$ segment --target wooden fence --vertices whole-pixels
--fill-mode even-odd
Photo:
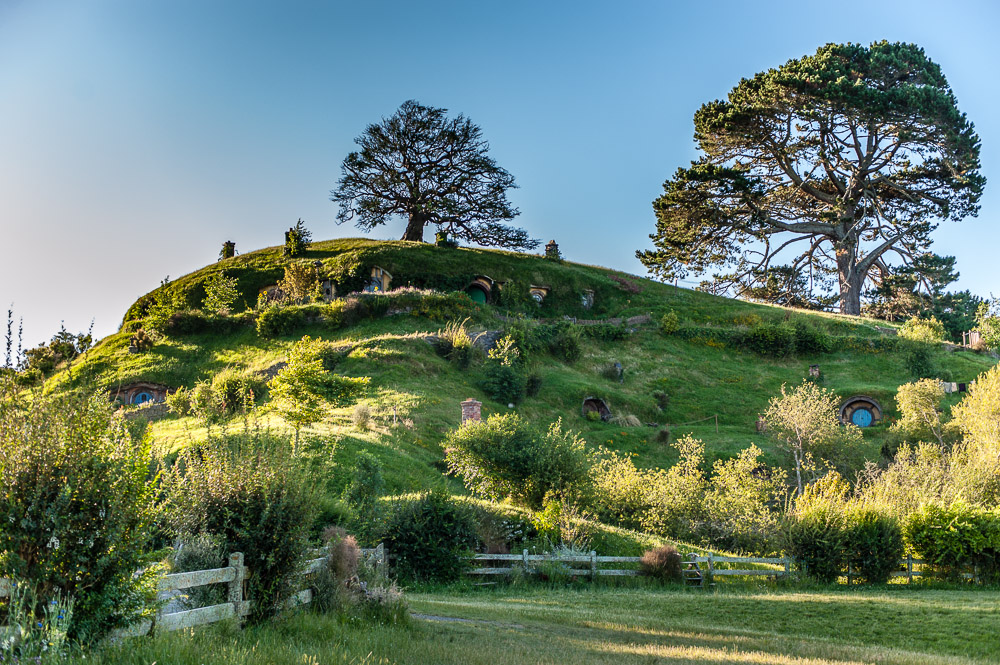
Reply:
[[[193,588],[217,584],[226,584],[228,590],[226,602],[220,604],[187,610],[159,613],[154,621],[147,620],[112,633],[113,638],[142,636],[153,630],[157,632],[168,632],[234,618],[241,619],[250,613],[250,602],[244,595],[244,584],[249,571],[244,564],[243,553],[233,553],[228,559],[228,566],[215,569],[177,573],[164,576],[158,582],[158,589],[161,595]],[[384,547],[380,544],[377,548],[361,550],[363,558],[370,564],[384,567],[386,560]],[[324,555],[308,560],[300,576],[305,578],[317,572],[326,560],[325,552],[316,549],[311,553]],[[313,594],[311,588],[305,588],[288,599],[285,604],[286,609],[312,602]],[[0,578],[0,598],[9,596],[12,591],[10,581]]]
[[[552,562],[565,564],[573,575],[594,578],[602,576],[633,576],[639,574],[638,566],[641,557],[625,557],[597,556],[595,551],[580,555],[560,556],[553,554],[530,554],[525,550],[520,554],[477,554],[473,556],[473,568],[467,573],[479,576],[506,575],[517,569],[527,570],[541,563]],[[790,557],[731,557],[690,553],[682,561],[687,567],[696,569],[706,576],[715,577],[738,576],[754,576],[787,577],[791,575],[795,566],[795,559]],[[922,568],[928,563],[908,555],[891,575],[895,578],[906,578],[909,583],[913,578],[928,575]],[[852,584],[858,577],[853,565],[849,564],[846,575],[847,583]],[[963,578],[976,580],[978,576],[973,572],[962,573]],[[607,567],[613,564],[632,564],[629,568]]]

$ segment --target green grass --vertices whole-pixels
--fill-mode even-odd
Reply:
[[[764,462],[787,466],[788,459],[767,436],[754,432],[756,419],[783,384],[798,384],[807,374],[809,364],[820,364],[826,386],[844,398],[859,393],[878,398],[890,417],[896,414],[893,398],[898,385],[912,380],[899,353],[848,351],[770,359],[736,349],[660,334],[655,323],[641,327],[623,341],[584,340],[583,357],[569,364],[541,352],[530,361],[542,380],[541,392],[516,407],[524,416],[543,425],[561,417],[568,428],[580,431],[589,443],[632,453],[640,467],[666,467],[676,459],[674,447],[667,445],[662,430],[669,425],[671,440],[688,433],[705,440],[707,462],[729,458],[754,442],[764,450]],[[478,386],[483,371],[478,363],[463,371],[436,355],[431,346],[414,334],[437,332],[446,322],[405,315],[365,321],[341,330],[314,323],[280,339],[260,338],[248,327],[228,335],[202,334],[160,340],[149,353],[127,354],[128,333],[111,335],[73,364],[72,375],[64,369],[45,384],[48,390],[59,390],[90,382],[104,391],[137,380],[189,387],[230,366],[261,370],[282,360],[293,342],[304,334],[355,346],[336,368],[346,375],[372,377],[366,400],[376,417],[373,429],[361,433],[350,423],[351,408],[329,408],[324,420],[304,432],[348,468],[359,450],[371,450],[382,460],[389,491],[396,493],[443,485],[460,490],[454,480],[444,480],[440,440],[459,423],[459,402],[471,396],[484,402],[483,415],[508,411],[507,405],[488,400]],[[548,285],[554,289],[536,315],[596,317],[674,310],[683,322],[704,327],[730,329],[758,321],[802,321],[831,335],[879,338],[884,322],[746,303],[637,278],[627,278],[628,290],[611,278],[623,275],[600,268],[501,251],[464,249],[450,250],[423,244],[353,240],[316,242],[306,258],[323,262],[325,271],[349,281],[372,265],[381,265],[394,274],[394,286],[431,279],[460,288],[475,273]],[[171,283],[197,306],[199,284],[222,268],[238,276],[247,299],[280,276],[285,259],[276,247],[218,262]],[[934,357],[943,378],[969,382],[996,362],[989,356],[935,349]],[[153,441],[171,451],[204,437],[206,429],[193,418],[169,418],[152,424]],[[631,427],[588,421],[579,414],[582,400],[590,395],[606,399],[616,415],[633,415],[644,425]],[[877,461],[885,435],[884,426],[866,429],[863,457]],[[476,309],[474,319],[491,329],[502,325],[493,306]],[[269,411],[264,394],[259,417],[267,427],[290,429]],[[625,369],[624,384],[603,377],[602,368],[619,361]],[[591,312],[583,310],[577,295],[586,287],[595,291],[597,304]],[[670,395],[666,410],[660,410],[654,392]]]
[[[706,665],[732,663],[824,665],[849,663],[926,664],[994,663],[1000,660],[1000,593],[996,590],[940,590],[916,586],[885,589],[827,589],[803,591],[735,586],[708,590],[597,587],[578,590],[506,589],[476,593],[439,592],[410,594],[408,598],[415,616],[408,626],[373,626],[304,613],[274,624],[237,631],[233,627],[211,628],[131,641],[88,658],[86,663],[237,664],[388,663],[422,665],[469,664],[500,665],[558,663],[660,663]]]

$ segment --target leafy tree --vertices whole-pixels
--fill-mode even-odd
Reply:
[[[306,302],[309,298],[319,287],[318,275],[315,267],[305,262],[291,262],[285,268],[284,278],[280,282],[279,287],[286,297],[296,303]]]
[[[295,226],[290,228],[285,234],[285,242],[283,250],[284,255],[292,257],[296,257],[302,255],[306,250],[312,238],[312,234],[305,226],[304,222],[299,218]]]
[[[223,273],[216,273],[207,279],[204,286],[206,294],[203,303],[205,309],[218,315],[228,315],[238,296],[237,283],[237,278],[227,276]]]
[[[829,459],[838,454],[840,450],[858,446],[861,442],[860,430],[854,425],[841,425],[837,416],[839,399],[834,392],[820,387],[807,380],[789,391],[783,384],[780,396],[773,397],[763,416],[769,432],[778,440],[779,444],[793,455],[798,493],[802,493],[804,488],[803,473],[814,458]]]
[[[977,214],[985,179],[979,172],[979,141],[972,124],[957,108],[956,99],[939,67],[916,45],[878,42],[869,46],[827,44],[815,53],[741,81],[726,98],[703,105],[695,115],[695,138],[704,155],[664,183],[664,193],[653,202],[657,220],[653,251],[636,252],[653,274],[666,278],[702,272],[712,266],[725,266],[733,283],[747,283],[765,272],[777,255],[797,252],[790,264],[796,272],[813,266],[837,269],[841,313],[859,314],[861,291],[873,268],[894,254],[908,261],[926,251],[938,220],[958,220]]]
[[[984,302],[979,305],[976,316],[977,322],[976,330],[979,332],[986,347],[995,350],[1000,349],[1000,299],[993,299],[990,303]]]
[[[337,188],[331,192],[331,200],[339,204],[338,223],[356,220],[357,227],[368,231],[398,215],[409,219],[402,240],[423,241],[424,226],[432,224],[453,237],[482,245],[529,249],[538,245],[538,241],[528,237],[527,232],[501,223],[514,218],[520,212],[507,201],[506,191],[515,186],[514,177],[487,155],[488,146],[479,127],[462,115],[449,119],[445,109],[424,106],[411,99],[403,103],[394,115],[368,127],[355,141],[361,148],[345,157]]]
[[[767,268],[747,283],[735,285],[736,296],[745,299],[807,309],[825,309],[835,304],[837,298],[827,293],[830,281],[827,276],[819,272],[817,282],[821,292],[817,295],[815,286],[811,283],[806,274],[789,265],[781,265]]]
[[[945,396],[944,390],[939,381],[934,379],[922,379],[918,381],[901,385],[897,391],[896,401],[902,417],[891,427],[895,431],[901,432],[909,440],[925,440],[931,435],[940,445],[944,445],[944,426],[941,419],[940,408]]]

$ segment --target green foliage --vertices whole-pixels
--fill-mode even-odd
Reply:
[[[678,315],[672,310],[670,310],[661,317],[659,324],[661,332],[666,335],[672,335],[677,332],[680,324]]]
[[[149,439],[134,439],[123,420],[114,416],[110,404],[102,397],[25,395],[9,385],[0,387],[0,525],[0,577],[14,578],[29,585],[39,598],[50,599],[57,595],[74,600],[74,619],[70,629],[70,639],[87,642],[98,640],[115,628],[127,626],[150,612],[156,572],[147,555],[156,510]]]
[[[759,355],[774,357],[783,357],[793,353],[796,349],[797,338],[795,329],[784,324],[759,323],[743,334],[741,342],[743,348]]]
[[[520,504],[538,509],[546,496],[574,497],[586,492],[592,458],[587,451],[585,442],[574,433],[562,430],[561,421],[554,423],[544,434],[514,413],[490,416],[484,421],[468,423],[449,433],[444,443],[449,471],[461,477],[471,492],[497,501],[509,497]]]
[[[781,469],[771,469],[761,462],[762,451],[752,443],[735,458],[715,462],[712,475],[704,498],[705,522],[701,529],[710,542],[729,551],[766,552],[773,550],[786,494],[786,473]]]
[[[917,342],[906,340],[900,340],[900,347],[904,366],[911,376],[918,379],[933,378],[937,372],[937,367],[933,355],[933,346],[923,342]]]
[[[354,530],[363,542],[372,544],[384,528],[385,511],[378,498],[385,493],[385,484],[382,465],[378,458],[365,451],[359,451],[352,467],[351,478],[344,491],[343,498],[352,509],[355,517],[353,522]]]
[[[569,322],[559,322],[555,328],[555,334],[553,335],[549,345],[550,352],[556,357],[566,362],[571,363],[579,359],[582,353],[580,329],[575,325]]]
[[[172,412],[183,417],[192,414],[192,392],[182,386],[172,393],[168,393],[165,398],[166,403]]]
[[[851,563],[853,572],[861,581],[871,584],[885,584],[889,582],[892,572],[898,569],[904,551],[903,532],[898,518],[876,509],[864,507],[854,507],[847,510],[845,515],[846,539],[845,547],[847,560]]]
[[[302,308],[270,304],[257,313],[256,328],[258,335],[265,337],[279,337],[288,335],[304,325],[305,319],[305,313]]]
[[[259,374],[244,369],[226,368],[212,377],[211,385],[222,414],[229,415],[249,412],[253,407],[255,402],[264,392],[267,386],[264,380]]]
[[[833,391],[818,386],[807,381],[788,391],[783,384],[780,395],[771,399],[768,408],[762,416],[767,425],[769,434],[777,440],[779,445],[792,454],[795,465],[796,483],[799,493],[803,491],[803,474],[812,459],[835,461],[847,458],[860,446],[862,440],[860,430],[854,425],[840,425],[837,413],[840,400]]]
[[[848,535],[846,527],[845,507],[847,484],[834,473],[810,485],[798,496],[793,508],[786,517],[783,529],[784,548],[787,554],[795,559],[798,567],[811,576],[825,583],[835,582],[847,563],[848,549]]]
[[[219,315],[228,315],[238,297],[237,278],[227,276],[221,272],[212,275],[204,282],[205,296],[202,307],[207,311]]]
[[[832,337],[826,332],[801,320],[796,320],[793,324],[795,339],[794,349],[796,354],[812,355],[824,353],[828,353],[834,350],[834,342]]]
[[[526,387],[526,379],[520,363],[520,354],[514,342],[513,338],[508,335],[499,339],[492,349],[488,352],[487,359],[484,365],[484,377],[479,385],[489,397],[501,403],[519,403],[524,395]]]
[[[900,329],[898,334],[901,338],[915,342],[921,342],[927,344],[938,344],[943,342],[946,337],[946,332],[942,323],[936,317],[932,316],[926,319],[914,317],[907,320]]]
[[[175,532],[182,535],[207,534],[218,538],[223,554],[242,552],[251,574],[248,579],[248,597],[252,600],[251,621],[260,621],[276,614],[281,604],[296,590],[297,574],[307,552],[309,530],[315,515],[314,481],[291,455],[289,442],[279,438],[251,433],[240,433],[210,440],[182,451],[164,483],[171,506],[170,519]]]
[[[402,240],[422,241],[424,226],[434,224],[454,237],[481,245],[529,249],[539,244],[523,230],[502,224],[520,213],[507,202],[506,190],[514,186],[514,178],[487,156],[488,145],[479,128],[462,115],[449,120],[445,109],[423,106],[412,99],[403,103],[394,115],[369,128],[355,140],[362,150],[348,154],[342,165],[342,175],[331,199],[339,204],[338,223],[355,221],[359,228],[370,230],[398,214],[410,220]]]
[[[992,574],[1000,570],[1000,513],[995,509],[989,510],[960,501],[949,504],[929,503],[910,515],[903,525],[903,531],[907,546],[919,556],[947,574],[957,574],[964,566],[979,564]]]
[[[642,555],[640,563],[640,574],[664,583],[683,584],[683,564],[682,557],[676,548],[670,545],[665,545],[647,551]]]
[[[986,348],[994,350],[1000,349],[1000,299],[993,299],[993,301],[981,303],[978,308],[976,314],[976,318],[977,324],[976,329],[980,334],[982,341]]]
[[[319,281],[316,267],[307,262],[299,261],[292,261],[285,266],[283,279],[279,283],[279,288],[287,299],[296,304],[302,304],[308,302],[317,291],[319,287]]]
[[[475,525],[468,510],[456,503],[442,492],[428,492],[411,501],[401,503],[389,519],[383,541],[387,549],[395,555],[394,565],[395,571],[400,580],[438,582],[455,581],[468,566],[472,547],[477,543]]]
[[[306,250],[312,238],[312,234],[305,226],[304,222],[300,219],[296,222],[295,226],[290,228],[285,234],[285,241],[283,251],[286,256],[295,257],[302,255]]]
[[[228,566],[227,554],[223,549],[222,539],[218,536],[203,533],[194,535],[184,534],[175,541],[168,561],[171,573],[207,570]],[[226,602],[226,587],[217,584],[188,588],[180,599],[182,605],[187,609],[210,606]]]
[[[930,233],[939,219],[959,220],[978,212],[985,179],[980,172],[980,142],[971,122],[958,110],[956,100],[941,71],[917,45],[882,41],[871,44],[827,44],[810,54],[740,81],[726,99],[705,103],[695,114],[695,134],[702,156],[664,183],[664,194],[653,203],[658,223],[652,238],[656,249],[637,252],[637,256],[657,277],[670,278],[722,268],[730,270],[718,279],[745,285],[746,277],[765,279],[773,258],[795,240],[805,240],[790,265],[839,273],[841,312],[860,315],[860,293],[871,269],[885,253],[902,243],[911,251],[927,249]],[[876,235],[894,239],[867,249],[862,240]],[[855,194],[844,191],[845,181],[859,184]],[[891,137],[877,128],[898,127]],[[858,142],[840,141],[841,136],[858,136]],[[879,213],[869,212],[874,199]],[[806,183],[800,173],[812,173]],[[787,160],[795,154],[794,168]]]
[[[65,662],[70,650],[70,632],[73,621],[74,601],[56,590],[50,599],[41,597],[29,583],[13,581],[3,618],[4,626],[0,628],[0,663],[42,665]]]
[[[946,395],[940,381],[933,379],[923,379],[918,381],[901,385],[897,391],[896,402],[901,415],[898,421],[892,425],[892,430],[898,432],[908,441],[933,440],[944,445],[945,428],[941,419],[940,407]]]
[[[165,333],[171,316],[186,307],[184,296],[171,286],[168,279],[164,279],[159,289],[154,292],[152,301],[145,314],[145,327],[152,332],[161,334]]]
[[[351,585],[358,572],[361,553],[354,537],[337,527],[332,527],[323,532],[324,547],[326,551],[326,559],[311,581],[314,592],[313,599],[314,608],[319,611],[344,613],[349,612],[354,601]]]

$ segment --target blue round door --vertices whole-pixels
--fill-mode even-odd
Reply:
[[[851,416],[852,423],[859,427],[867,427],[871,425],[873,421],[873,414],[868,408],[860,407],[854,410]]]

